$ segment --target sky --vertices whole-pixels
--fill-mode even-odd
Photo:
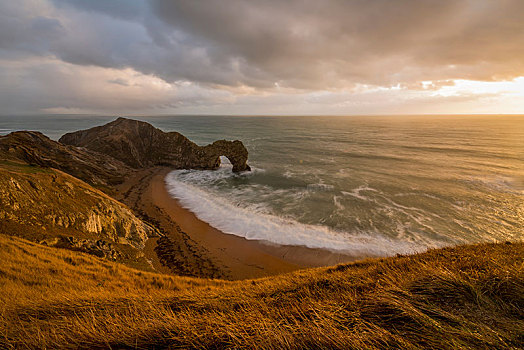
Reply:
[[[288,115],[444,114],[524,114],[524,0],[253,0],[249,1],[231,0],[0,0],[0,114],[73,114],[162,115],[175,114]]]

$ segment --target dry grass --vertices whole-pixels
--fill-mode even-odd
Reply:
[[[228,282],[167,276],[139,271],[79,253],[40,246],[21,239],[0,235],[0,348],[266,348],[415,349],[422,348],[445,349],[495,349],[520,348],[524,341],[524,277],[523,273],[524,247],[523,243],[503,244],[487,244],[443,249],[417,255],[365,261],[329,268],[305,270],[289,274],[251,281]]]

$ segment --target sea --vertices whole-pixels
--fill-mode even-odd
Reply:
[[[222,157],[222,166],[215,171],[187,170],[172,170],[165,179],[168,192],[202,220],[224,232],[254,240],[261,240],[283,245],[299,245],[361,256],[386,256],[424,251],[428,249],[465,243],[519,241],[524,240],[524,116],[481,115],[397,116],[173,116],[133,117],[148,122],[165,131],[178,131],[202,146],[219,139],[241,140],[249,151],[249,161],[252,171],[238,174],[233,173],[228,158]],[[104,124],[116,116],[52,115],[0,117],[0,135],[17,130],[38,130],[55,140],[65,133]]]

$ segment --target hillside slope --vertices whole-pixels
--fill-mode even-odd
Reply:
[[[186,168],[209,169],[219,167],[221,155],[226,155],[234,164],[233,171],[249,170],[247,163],[248,153],[242,142],[220,140],[202,148],[177,132],[164,132],[145,122],[121,118],[105,125],[64,135],[61,140],[69,144],[54,141],[37,131],[18,131],[0,137],[0,233],[22,237],[32,241],[52,246],[77,250],[125,263],[132,267],[200,277],[227,277],[228,269],[205,256],[205,248],[200,247],[170,218],[164,220],[165,216],[155,206],[152,215],[135,205],[131,208],[113,199],[125,197],[128,193],[119,193],[118,185],[125,186],[128,180],[144,173],[159,171],[160,165],[168,165],[172,168]],[[161,232],[172,232],[170,238]],[[148,240],[153,235],[156,239]]]
[[[43,244],[87,252],[102,257],[127,263],[137,267],[151,269],[142,251],[148,238],[157,235],[156,230],[136,217],[129,208],[86,183],[58,170],[9,161],[0,161],[0,233],[19,236]]]
[[[90,184],[105,189],[110,190],[111,186],[122,182],[131,169],[122,162],[107,155],[83,148],[76,147],[59,143],[50,139],[46,136],[39,132],[31,131],[20,131],[13,132],[5,136],[0,136],[0,160],[21,162],[32,165],[36,165],[47,168],[53,168],[58,169]]]
[[[518,349],[524,343],[524,244],[485,244],[442,249],[416,255],[363,261],[329,268],[312,269],[256,280],[229,282],[178,277],[142,272],[80,253],[37,245],[19,238],[0,235],[0,348],[189,348],[271,348],[410,349]]]

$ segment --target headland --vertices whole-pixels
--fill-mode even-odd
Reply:
[[[60,204],[55,207],[46,204],[41,211],[30,214],[40,219],[22,223],[31,227],[34,234],[21,236],[44,244],[83,251],[150,270],[178,275],[228,279],[239,279],[263,277],[310,267],[326,266],[362,258],[342,254],[323,249],[315,249],[304,246],[278,245],[264,241],[250,240],[223,232],[200,220],[195,214],[184,208],[166,190],[165,177],[172,169],[216,169],[220,164],[220,156],[225,155],[233,165],[232,171],[249,171],[248,153],[241,141],[219,140],[207,146],[198,146],[177,132],[166,133],[147,123],[118,117],[115,121],[102,126],[65,134],[58,143],[37,132],[16,132],[0,138],[0,150],[5,162],[17,163],[19,167],[7,167],[12,180],[17,175],[20,183],[29,182],[17,200],[32,208],[33,191],[38,192],[42,200]],[[34,185],[36,179],[29,179],[24,167],[62,172],[51,176],[39,186]],[[6,232],[20,224],[18,209],[9,211],[5,209],[3,226]],[[54,194],[64,190],[55,179],[67,175],[72,177],[69,181],[64,178],[69,196],[56,198]],[[138,235],[126,231],[140,231],[138,243],[131,244],[127,237]],[[115,218],[112,212],[129,211],[125,219]],[[71,203],[91,203],[85,197],[93,197],[93,206],[102,210]],[[119,234],[107,234],[115,224],[120,228]],[[111,207],[104,206],[100,200],[111,197]],[[76,193],[68,188],[76,189],[85,187],[93,190]],[[11,194],[5,192],[7,207],[12,204],[7,199]],[[42,180],[45,175],[39,175],[37,180]],[[80,215],[73,213],[78,210],[83,211]]]

